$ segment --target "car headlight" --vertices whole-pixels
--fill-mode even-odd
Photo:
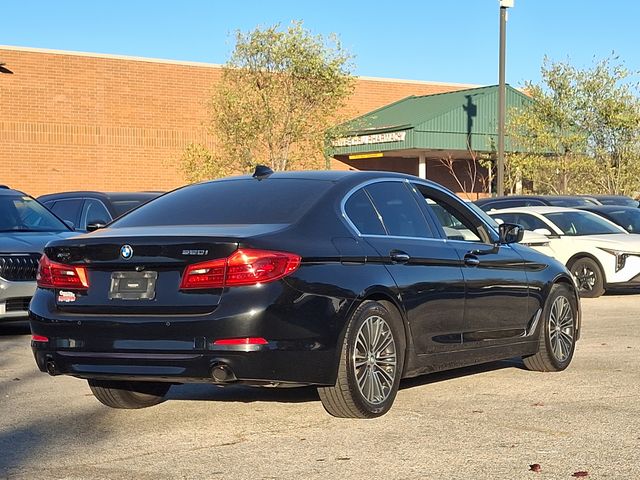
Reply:
[[[608,253],[615,257],[615,273],[621,270],[625,267],[627,258],[630,256],[640,256],[640,253],[634,252],[623,251],[612,249],[605,248],[601,247],[598,247],[599,249]]]

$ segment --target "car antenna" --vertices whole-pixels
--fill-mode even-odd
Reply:
[[[256,166],[255,170],[253,174],[253,178],[255,178],[259,181],[269,177],[270,175],[274,173],[272,169],[267,166],[261,165],[256,165]]]

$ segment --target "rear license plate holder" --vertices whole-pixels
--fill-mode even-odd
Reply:
[[[109,293],[109,299],[134,300],[153,300],[155,297],[155,289],[158,272],[148,271],[139,272],[133,271],[119,272],[112,272],[111,277],[111,281]]]

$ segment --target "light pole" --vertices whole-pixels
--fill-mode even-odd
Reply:
[[[497,169],[497,195],[500,196],[504,195],[504,164],[505,142],[506,95],[505,76],[506,27],[507,17],[507,9],[514,6],[514,0],[499,0],[500,6],[500,28],[499,51],[499,78],[498,101],[498,146]]]

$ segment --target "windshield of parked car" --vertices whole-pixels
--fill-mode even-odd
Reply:
[[[588,212],[567,211],[565,212],[557,212],[544,214],[542,215],[552,222],[562,231],[564,235],[573,236],[612,234],[626,233],[623,229],[602,218],[595,214]]]
[[[111,224],[109,228],[151,226],[188,225],[268,224],[290,224],[296,221],[333,185],[331,181],[303,179],[268,178],[260,181],[252,178],[208,182],[185,187],[160,197],[126,214],[120,219]]]
[[[150,200],[151,199],[141,199],[139,200],[119,200],[111,202],[115,213],[115,217],[118,217],[131,210]]]
[[[0,232],[53,232],[68,231],[69,229],[65,224],[34,199],[25,195],[0,195]]]
[[[630,233],[640,233],[640,209],[632,209],[624,209],[609,211],[605,212],[607,216]]]

